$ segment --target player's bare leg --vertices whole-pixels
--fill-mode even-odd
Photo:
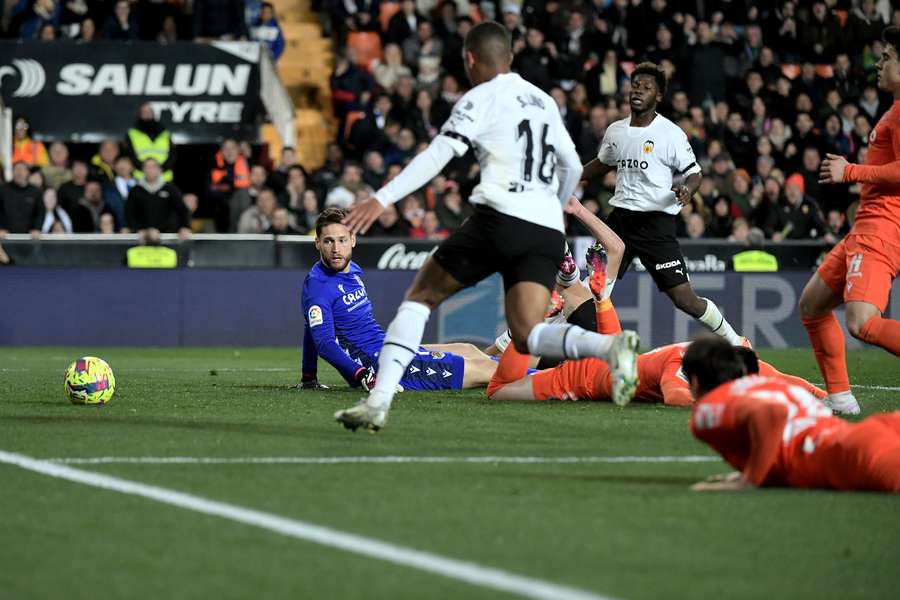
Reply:
[[[465,389],[486,387],[490,382],[494,374],[498,367],[498,363],[488,357],[477,359],[466,359],[465,362],[462,386]]]
[[[846,304],[846,326],[852,336],[866,343],[878,346],[895,355],[900,357],[900,321],[884,318],[880,309],[876,306],[867,302],[854,301]]]
[[[693,289],[689,282],[685,282],[665,291],[677,308],[698,320],[705,325],[714,333],[724,338],[732,345],[743,345],[743,338],[738,335],[721,313],[715,303],[708,299],[699,297]]]
[[[613,386],[613,401],[622,407],[630,401],[638,385],[637,363],[636,358],[640,339],[634,331],[625,331],[615,336],[597,334],[569,324],[548,324],[541,321],[550,297],[550,291],[536,282],[521,281],[507,291],[505,303],[507,317],[514,346],[519,353],[566,359],[594,357],[606,360],[611,367]]]
[[[416,356],[430,312],[446,299],[464,287],[437,262],[430,257],[417,275],[394,319],[386,330],[384,345],[379,355],[376,383],[368,397],[353,407],[335,413],[335,419],[349,429],[354,430],[360,427],[375,431],[383,427],[397,386],[411,361]]]
[[[445,344],[427,344],[422,346],[431,351],[450,353],[461,356],[467,360],[476,360],[485,359],[490,360],[490,356],[472,344],[464,343],[449,343]]]
[[[859,414],[860,406],[850,390],[849,376],[847,371],[845,341],[843,331],[834,313],[834,309],[844,303],[842,297],[836,294],[824,281],[817,272],[811,278],[802,292],[799,303],[801,320],[806,329],[829,395],[822,401],[836,412],[844,414]]]

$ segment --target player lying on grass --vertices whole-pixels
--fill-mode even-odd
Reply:
[[[304,280],[302,302],[305,325],[301,388],[319,388],[317,381],[317,360],[320,356],[336,369],[351,386],[361,386],[368,390],[375,384],[375,367],[385,334],[373,317],[372,308],[362,277],[363,271],[351,260],[356,238],[342,222],[347,216],[344,210],[329,207],[316,220],[316,245],[321,257]],[[458,389],[484,386],[489,382],[497,364],[474,346],[467,344],[448,344],[438,346],[420,347],[400,381],[401,388],[416,390]]]
[[[611,377],[607,363],[599,359],[585,359],[565,362],[554,368],[527,374],[529,356],[518,353],[511,345],[505,351],[487,390],[488,397],[497,400],[588,400],[611,401]],[[687,379],[682,371],[682,359],[688,343],[679,343],[661,347],[638,356],[637,367],[639,382],[633,398],[638,401],[678,406],[689,406],[693,400]],[[820,399],[828,394],[800,378],[780,373],[774,366],[758,360],[753,350],[741,347],[737,351],[747,360],[747,371],[770,376],[779,376]]]
[[[609,299],[612,292],[625,247],[620,238],[596,216],[585,208],[577,198],[571,197],[564,207],[564,212],[578,219],[595,238],[595,244],[588,249],[586,259],[590,277],[595,275],[604,285],[599,303],[595,304],[595,298],[588,285],[588,277],[582,282],[579,268],[568,249],[556,277],[556,285],[549,309],[544,319],[548,323],[568,323],[592,331],[619,333],[621,329],[614,307]],[[493,344],[485,350],[486,355],[499,356],[511,342],[511,333],[507,330],[497,338]],[[562,360],[545,357],[534,357],[532,361],[539,370],[557,366]]]
[[[704,338],[693,342],[684,354],[683,367],[696,400],[691,417],[691,428],[694,435],[721,455],[739,473],[711,478],[694,486],[695,490],[740,490],[761,486],[780,486],[845,490],[870,490],[900,492],[900,412],[876,415],[852,424],[832,415],[831,410],[801,387],[781,376],[745,375],[746,367],[735,349],[722,339]]]
[[[842,304],[846,305],[846,326],[852,336],[900,356],[900,321],[883,318],[893,281],[900,272],[900,54],[900,28],[890,26],[883,31],[884,50],[876,65],[878,89],[893,95],[894,102],[871,132],[865,164],[850,164],[842,157],[829,154],[821,165],[820,184],[861,183],[859,208],[851,231],[827,256],[802,292],[799,302],[800,312],[829,394],[826,404],[835,411],[847,414],[859,414],[860,408],[850,389],[844,334],[833,310]]]

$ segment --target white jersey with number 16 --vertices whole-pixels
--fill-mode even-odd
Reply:
[[[505,73],[475,87],[459,99],[440,134],[450,141],[457,156],[462,156],[471,146],[480,165],[480,182],[471,195],[470,202],[489,206],[502,213],[560,231],[564,230],[561,203],[563,190],[572,191],[561,179],[567,178],[560,171],[570,172],[581,169],[576,149],[563,123],[557,106],[551,97],[516,74]]]

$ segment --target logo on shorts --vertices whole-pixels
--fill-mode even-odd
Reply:
[[[323,324],[323,315],[322,310],[318,305],[314,305],[309,308],[308,313],[308,320],[310,328]]]
[[[675,260],[664,263],[657,263],[655,266],[655,270],[662,270],[682,265],[680,260]]]
[[[642,149],[644,154],[651,154],[654,148],[654,143],[652,140],[648,140],[644,142]]]
[[[436,360],[440,360],[444,358],[446,353],[438,351],[434,351],[432,352],[431,353],[431,357]]]
[[[863,259],[863,254],[857,252],[852,258],[850,262],[848,270],[847,277],[858,277],[862,276],[861,270],[861,266]]]

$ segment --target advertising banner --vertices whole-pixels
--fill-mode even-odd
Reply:
[[[226,137],[235,137],[254,142],[264,112],[260,96],[260,44],[248,42],[216,42],[209,44],[177,43],[164,45],[150,42],[60,42],[49,44],[38,41],[1,41],[0,46],[0,96],[16,117],[23,116],[31,122],[32,134],[39,139],[93,142],[108,137],[122,139],[136,118],[139,106],[146,102],[152,102],[156,115],[172,130],[175,143],[214,143]]]

